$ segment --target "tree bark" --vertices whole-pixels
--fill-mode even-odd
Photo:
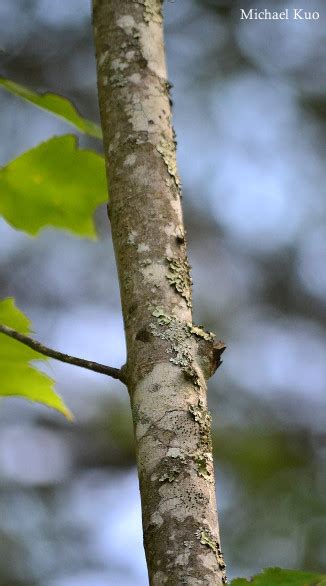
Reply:
[[[214,343],[212,334],[192,325],[190,268],[188,263],[180,197],[180,185],[176,165],[176,153],[164,52],[161,0],[93,0],[93,18],[97,65],[99,100],[110,196],[109,213],[119,278],[127,348],[127,364],[124,370],[130,396],[134,427],[136,453],[141,495],[144,541],[150,585],[220,585],[226,582],[224,561],[221,553],[216,508],[210,422],[206,399],[206,381],[215,370],[224,347],[222,343]]]

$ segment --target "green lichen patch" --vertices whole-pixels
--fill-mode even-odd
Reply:
[[[217,540],[208,529],[201,528],[196,531],[196,536],[200,541],[200,543],[207,546],[215,552],[213,553],[217,553],[217,552],[219,545]]]
[[[225,572],[225,564],[222,552],[220,548],[220,545],[217,539],[211,532],[208,528],[201,528],[196,531],[196,536],[199,540],[201,544],[206,546],[210,548],[214,553],[216,557],[219,567],[223,572],[223,583],[227,583]]]
[[[160,307],[156,307],[152,313],[153,316],[158,318],[158,323],[161,325],[165,325],[170,324],[173,320],[177,320],[176,319],[175,317],[165,313],[164,310]]]
[[[134,3],[144,6],[144,21],[148,24],[149,22],[153,22],[162,23],[162,15],[160,3],[156,0],[133,0]]]
[[[203,401],[199,399],[197,405],[189,405],[188,410],[195,421],[199,426],[199,432],[200,438],[197,452],[192,456],[197,470],[198,475],[212,482],[213,482],[213,472],[212,449],[211,432],[210,434],[211,422],[211,417]]]
[[[144,20],[148,23],[152,21],[154,22],[161,23],[162,21],[162,14],[160,9],[160,5],[157,1],[153,0],[144,0]]]
[[[171,362],[183,368],[191,368],[193,362],[191,345],[189,341],[189,334],[187,324],[178,320],[176,317],[166,314],[162,308],[156,307],[152,313],[153,316],[157,318],[156,323],[151,323],[149,327],[153,335],[171,343],[167,349],[167,353],[172,354],[170,361]]]
[[[168,449],[167,455],[171,458],[177,459],[181,462],[184,462],[186,458],[185,455],[181,449],[177,447],[172,447]]]
[[[170,361],[176,365],[181,367],[185,375],[191,379],[192,383],[200,389],[201,385],[200,377],[195,367],[193,359],[193,349],[191,343],[191,337],[196,334],[196,327],[186,322],[182,322],[172,315],[167,314],[162,307],[157,307],[152,308],[152,315],[156,318],[155,322],[150,323],[149,328],[152,334],[170,343],[166,351],[171,354]],[[211,448],[211,440],[210,431],[211,417],[203,400],[199,399],[197,403],[189,405],[188,410],[190,414],[199,427],[199,433],[198,450],[194,453],[188,456],[192,461],[195,467],[197,474],[209,482],[213,482],[213,466]],[[160,482],[168,481],[172,483],[170,469],[161,476]],[[179,448],[171,448],[167,455],[174,458],[179,458]],[[206,335],[211,339],[209,334]],[[174,450],[173,455],[171,450]]]
[[[192,307],[191,298],[191,291],[192,281],[190,273],[190,266],[187,259],[181,258],[174,258],[168,257],[167,259],[169,266],[169,271],[166,277],[169,282],[186,301],[188,307]]]
[[[174,466],[172,469],[166,472],[159,478],[159,482],[162,483],[167,482],[171,483],[175,481],[177,477],[180,473],[180,469],[178,467]]]
[[[211,452],[202,452],[204,453],[199,453],[194,456],[194,460],[195,462],[198,475],[202,477],[206,480],[212,482],[213,480],[213,464],[212,466],[213,460]]]
[[[173,344],[171,348],[173,355],[169,361],[178,366],[185,368],[187,368],[192,360],[192,355],[191,346],[185,343],[181,344],[180,343]]]
[[[174,178],[176,185],[180,188],[181,184],[178,175],[176,162],[175,143],[172,141],[162,140],[157,147],[157,151],[161,154],[166,165],[168,171],[170,175]]]
[[[211,417],[202,400],[199,398],[197,405],[189,405],[189,411],[193,417],[195,421],[199,424],[203,433],[209,431],[211,422]]]
[[[186,377],[190,379],[193,383],[195,387],[199,390],[202,388],[201,380],[199,375],[196,369],[192,363],[191,365],[184,368],[183,371]]]
[[[188,322],[182,322],[172,315],[167,314],[162,307],[156,306],[152,311],[152,315],[157,319],[149,324],[149,329],[153,335],[169,342],[171,342],[165,352],[172,355],[169,362],[181,367],[185,377],[189,378],[197,389],[200,390],[202,385],[200,376],[195,366],[193,356],[193,349],[190,338],[194,335],[198,335],[197,330],[199,329],[199,334],[202,338],[202,334],[210,339],[211,334],[204,331]],[[200,409],[201,404],[195,408]]]
[[[190,332],[196,336],[202,338],[207,341],[213,341],[215,337],[215,335],[213,332],[209,332],[205,330],[202,326],[195,326],[192,324],[188,322],[187,324]]]

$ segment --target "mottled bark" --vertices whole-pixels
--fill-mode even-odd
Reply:
[[[206,381],[218,365],[223,344],[214,343],[212,334],[192,325],[191,281],[187,256],[180,197],[180,182],[177,174],[175,146],[163,44],[161,0],[94,0],[93,18],[97,60],[99,100],[110,194],[109,213],[118,270],[127,347],[127,365],[124,369],[131,401],[142,506],[144,540],[150,585],[217,585],[225,583],[225,568],[221,552],[217,519],[209,415],[206,402]]]

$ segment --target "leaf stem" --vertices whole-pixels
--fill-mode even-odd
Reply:
[[[38,352],[41,354],[65,363],[81,367],[99,373],[104,374],[120,381],[126,384],[126,379],[123,372],[123,369],[118,369],[92,361],[76,357],[54,350],[27,336],[5,325],[0,324],[0,332],[16,340]]]

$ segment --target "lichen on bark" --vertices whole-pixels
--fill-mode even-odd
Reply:
[[[176,290],[186,301],[188,307],[192,307],[191,295],[191,291],[192,281],[190,273],[190,266],[188,260],[181,257],[174,258],[169,256],[167,259],[169,267],[169,271],[167,275],[167,278],[169,282]]]
[[[221,566],[210,431],[210,419],[207,409],[206,382],[218,362],[223,346],[216,347],[213,334],[193,324],[191,304],[191,281],[181,206],[180,182],[177,171],[175,138],[171,118],[171,101],[165,63],[162,23],[162,0],[94,0],[93,18],[97,60],[99,100],[106,164],[110,187],[110,219],[118,272],[127,348],[127,362],[124,370],[131,402],[142,507],[144,541],[150,585],[202,584],[215,586],[225,583],[225,571]],[[214,536],[213,545],[205,540],[205,535]]]

